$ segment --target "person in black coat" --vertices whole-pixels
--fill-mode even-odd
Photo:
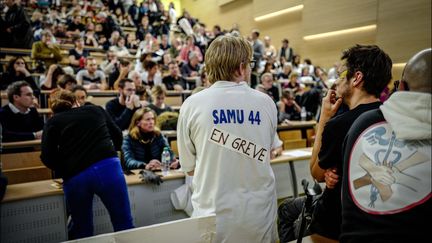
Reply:
[[[2,25],[6,34],[5,39],[7,40],[5,43],[7,47],[16,48],[26,48],[31,49],[33,42],[33,35],[31,26],[30,21],[23,7],[19,5],[13,0],[6,0],[5,3],[9,8],[5,15],[4,22]]]
[[[79,107],[74,94],[68,91],[60,91],[53,96],[52,103],[53,117],[48,120],[44,127],[41,150],[41,161],[63,179],[63,189],[72,221],[69,230],[69,240],[93,236],[93,215],[92,208],[94,194],[98,195],[109,212],[114,231],[118,231],[133,228],[133,221],[126,183],[116,151],[121,150],[122,138],[122,133],[107,113],[99,106],[90,105]]]

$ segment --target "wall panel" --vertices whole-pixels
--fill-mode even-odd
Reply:
[[[376,23],[377,11],[377,0],[364,0],[360,1],[356,0],[329,0],[325,1],[317,0],[304,0],[303,21],[302,29],[305,35],[309,35],[332,31],[368,25]]]
[[[431,47],[431,0],[412,0],[408,1],[402,0],[379,0],[378,23],[376,43],[387,51],[395,63],[400,63],[405,62],[418,51],[426,48]]]
[[[310,58],[314,64],[327,68],[331,67],[341,57],[341,51],[355,44],[376,44],[383,48],[391,57],[395,63],[406,62],[414,53],[431,45],[431,0],[425,0],[337,0],[252,0],[233,0],[221,6],[217,5],[224,0],[181,0],[182,6],[188,10],[191,14],[207,24],[207,28],[211,29],[213,25],[218,24],[225,29],[230,29],[234,24],[238,24],[242,35],[249,35],[253,28],[260,29],[262,36],[268,35],[272,37],[272,43],[278,49],[281,44],[281,39],[286,38],[290,39],[290,46],[304,58]],[[377,24],[376,30],[308,41],[304,41],[302,36],[362,26],[371,24]],[[299,4],[304,4],[303,10],[290,13],[258,22],[253,21],[255,16],[278,10]],[[395,68],[394,77],[399,78],[402,68]]]

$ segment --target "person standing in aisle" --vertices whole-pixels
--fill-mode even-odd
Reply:
[[[72,220],[69,229],[69,240],[93,236],[93,198],[95,194],[99,196],[109,213],[114,231],[126,230],[134,227],[126,183],[117,153],[121,149],[122,139],[122,132],[107,113],[99,106],[90,105],[79,107],[74,94],[68,91],[60,91],[53,97],[52,108],[54,115],[45,125],[42,138],[41,161],[63,179],[63,187],[65,198]]]
[[[211,44],[205,56],[205,63],[209,81],[214,85],[189,97],[182,105],[178,123],[178,145],[181,167],[184,172],[194,176],[192,182],[193,191],[192,198],[193,212],[192,217],[216,214],[216,242],[276,242],[278,238],[276,224],[277,204],[275,186],[275,178],[270,164],[271,150],[280,146],[280,140],[275,139],[277,124],[277,113],[275,104],[269,96],[251,88],[247,84],[251,75],[251,63],[254,64],[252,46],[244,38],[227,35],[217,38]]]

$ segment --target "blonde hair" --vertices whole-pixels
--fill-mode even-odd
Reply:
[[[242,65],[249,65],[249,63],[252,58],[252,46],[247,40],[242,37],[237,37],[230,35],[226,35],[217,38],[212,42],[207,51],[205,57],[205,64],[208,77],[210,84],[220,80],[229,81],[233,81],[235,77],[236,70]]]
[[[141,137],[140,133],[140,129],[138,126],[139,121],[142,119],[145,114],[149,112],[153,113],[156,122],[157,120],[157,114],[152,109],[148,107],[143,107],[145,108],[138,109],[134,114],[132,117],[128,130],[129,135],[132,139],[139,140]],[[158,136],[160,135],[160,131],[156,123],[155,125],[154,132],[153,130],[154,135]]]
[[[151,93],[152,97],[156,97],[162,95],[166,96],[166,91],[164,87],[160,85],[156,85],[151,89]]]
[[[51,107],[53,113],[58,113],[64,111],[70,110],[76,102],[76,97],[72,92],[65,90],[60,90],[55,92],[50,95]]]

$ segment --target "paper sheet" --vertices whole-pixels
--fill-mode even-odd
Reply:
[[[283,151],[282,155],[289,156],[297,157],[306,156],[311,156],[312,153],[310,151],[298,150],[295,150],[291,151]]]

